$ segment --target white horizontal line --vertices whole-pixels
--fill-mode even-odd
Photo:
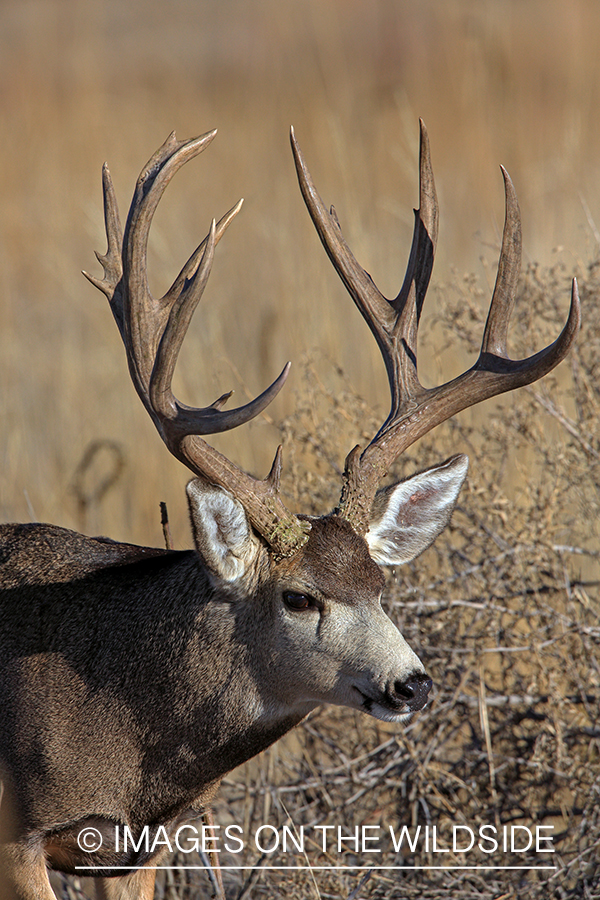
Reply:
[[[366,865],[349,866],[345,865],[333,866],[300,865],[296,866],[220,866],[220,870],[280,870],[284,871],[301,870],[321,871],[344,870],[452,870],[556,870],[558,866],[459,866],[436,866],[432,865],[412,866],[388,866]],[[133,871],[145,869],[160,870],[205,870],[206,866],[188,866],[184,865],[172,866],[75,866],[76,870],[98,871],[103,870],[117,871],[118,870]]]

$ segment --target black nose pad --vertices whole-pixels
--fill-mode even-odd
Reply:
[[[420,710],[426,705],[429,693],[433,684],[432,679],[424,673],[416,673],[403,682],[396,682],[395,687],[395,691],[398,697],[402,699],[412,711]]]

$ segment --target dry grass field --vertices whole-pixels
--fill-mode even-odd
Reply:
[[[307,845],[306,855],[245,851],[242,862],[258,869],[225,871],[228,898],[495,899],[600,898],[600,544],[600,54],[600,7],[595,0],[165,0],[4,0],[0,10],[0,455],[0,519],[45,521],[136,543],[161,544],[159,501],[167,501],[177,547],[190,546],[183,489],[187,473],[167,454],[129,383],[122,346],[104,299],[79,275],[82,268],[98,273],[92,250],[104,250],[99,169],[109,160],[123,214],[140,167],[173,128],[183,138],[218,127],[220,135],[207,151],[175,177],[155,218],[149,257],[151,289],[162,293],[209,225],[243,195],[245,207],[219,247],[210,283],[182,351],[175,392],[192,405],[204,405],[231,387],[240,399],[263,388],[290,358],[295,365],[286,390],[257,422],[213,443],[255,474],[265,474],[279,440],[284,442],[285,491],[293,509],[322,513],[335,502],[344,455],[355,442],[368,440],[387,409],[386,377],[374,342],[322,251],[298,192],[287,134],[292,123],[322,196],[334,204],[355,255],[388,295],[398,291],[409,251],[417,189],[417,118],[427,122],[441,206],[440,245],[422,328],[419,374],[427,385],[451,378],[474,359],[493,285],[504,211],[499,162],[509,168],[519,195],[524,223],[524,271],[510,340],[514,355],[527,355],[555,338],[567,313],[570,277],[580,278],[584,323],[577,349],[544,382],[459,416],[424,440],[396,465],[400,474],[463,451],[472,458],[469,478],[448,532],[415,564],[390,574],[386,605],[436,681],[432,704],[403,731],[339,709],[322,709],[292,735],[227,779],[214,810],[218,824],[238,823],[248,835],[264,824],[297,828],[379,826],[381,854]],[[436,853],[429,846],[394,853],[388,828],[437,826],[444,848],[452,826],[553,826],[555,854],[480,851]],[[162,876],[156,894],[172,900],[212,895],[206,872],[179,868]],[[56,884],[65,896],[81,896],[73,879]],[[311,867],[288,872],[266,868],[290,864]],[[178,865],[201,865],[200,859],[179,856]],[[337,864],[372,869],[316,869]]]

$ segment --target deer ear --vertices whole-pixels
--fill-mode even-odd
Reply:
[[[439,466],[431,468],[397,484],[384,488],[377,492],[372,509],[369,529],[365,537],[372,557],[378,563],[384,565],[399,565],[412,560],[425,550],[437,537],[448,523],[468,468],[468,457],[458,454]]]
[[[243,506],[225,489],[207,483],[200,479],[192,479],[186,487],[195,546],[213,575],[227,582],[234,582],[243,576],[255,560],[259,547],[259,542],[254,534],[246,516]]]

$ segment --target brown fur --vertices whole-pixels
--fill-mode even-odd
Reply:
[[[197,814],[212,797],[223,775],[276,740],[322,700],[348,702],[335,694],[340,660],[347,657],[346,616],[353,615],[364,627],[373,617],[401,639],[378,605],[384,578],[364,542],[344,520],[332,516],[313,521],[308,543],[292,557],[279,561],[262,545],[241,584],[221,584],[195,551],[162,551],[87,537],[49,525],[8,525],[0,527],[0,762],[4,771],[5,809],[9,803],[14,815],[3,836],[5,865],[12,871],[18,897],[40,897],[44,863],[68,873],[90,863],[90,856],[77,847],[77,834],[90,824],[106,836],[103,849],[93,856],[94,865],[141,866],[152,858],[144,853],[115,854],[110,847],[115,825],[128,825],[135,835],[147,824],[171,831]],[[281,601],[285,590],[308,592],[320,603],[320,612],[294,613]],[[349,654],[344,667],[365,671],[362,645]],[[373,690],[382,697],[389,681],[382,654],[382,674]],[[419,668],[409,648],[405,675]],[[360,707],[362,699],[357,691],[351,702]],[[103,890],[107,898],[114,889],[109,883]],[[133,876],[126,884],[137,884],[142,876]],[[309,652],[316,639],[315,659]]]

